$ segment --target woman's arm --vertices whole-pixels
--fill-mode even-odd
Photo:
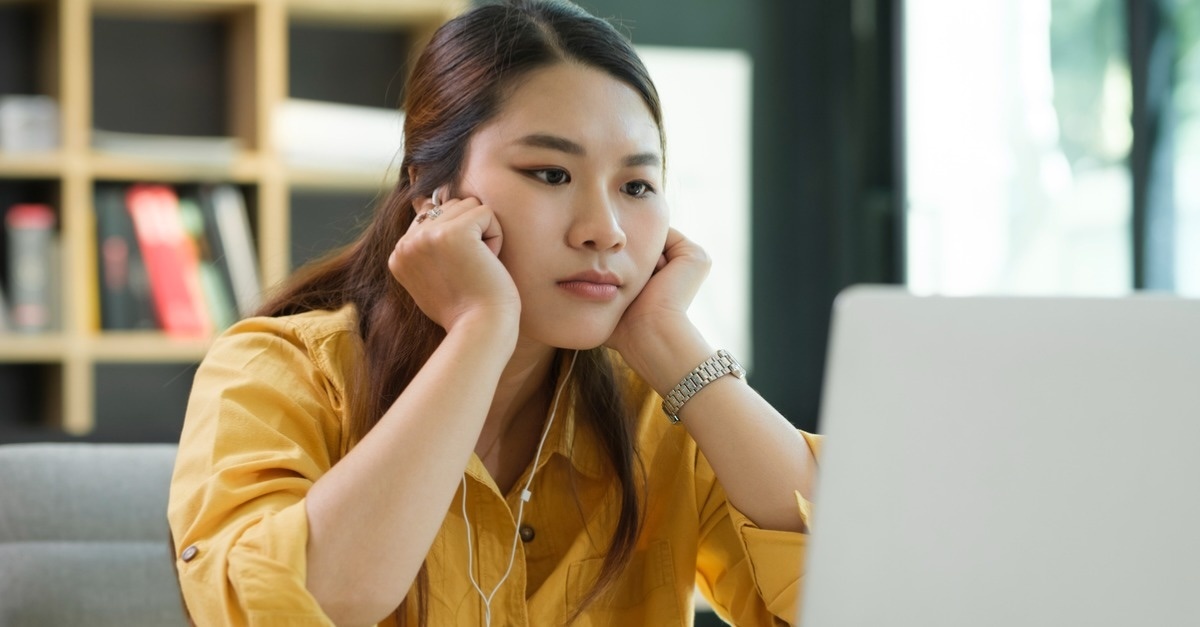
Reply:
[[[807,531],[799,514],[795,492],[811,500],[815,463],[809,446],[800,433],[744,380],[728,374],[708,384],[687,401],[680,411],[678,428],[686,428],[710,464],[725,490],[730,503],[761,528],[786,531]],[[661,329],[645,336],[637,353],[638,364],[631,364],[661,396],[665,396],[690,371],[713,354],[714,350],[691,323],[685,319],[672,322],[664,320]]]
[[[685,403],[679,413],[680,425],[688,430],[725,488],[730,503],[762,529],[805,531],[795,496],[796,490],[807,499],[811,497],[815,463],[810,448],[797,430],[743,380],[729,375],[709,383]],[[673,228],[669,234],[660,268],[627,311],[609,343],[663,397],[714,351],[685,314],[711,264],[705,252]]]
[[[405,597],[443,521],[482,428],[499,377],[513,349],[517,321],[515,317],[489,314],[469,317],[457,323],[427,363],[370,432],[353,449],[313,486],[306,501],[309,523],[307,587],[337,625],[374,624],[392,612]]]
[[[475,198],[448,201],[440,218],[413,225],[397,244],[388,262],[390,271],[427,315],[447,331],[444,341],[367,436],[311,488],[307,502],[309,525],[307,586],[322,607],[339,625],[372,624],[384,618],[402,602],[442,523],[487,416],[500,377],[514,350],[519,329],[520,299],[514,283],[497,257],[503,236],[492,212]],[[424,200],[420,210],[433,209],[431,201]]]

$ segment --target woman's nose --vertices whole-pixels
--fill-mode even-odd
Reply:
[[[586,248],[600,251],[619,250],[625,246],[627,240],[626,235],[620,223],[617,208],[607,194],[597,192],[577,200],[574,219],[568,237],[571,247]]]

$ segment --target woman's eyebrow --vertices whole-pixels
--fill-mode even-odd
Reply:
[[[658,154],[648,152],[646,153],[640,153],[631,155],[625,158],[623,162],[625,166],[629,167],[646,166],[661,167],[662,161]]]
[[[577,156],[586,156],[586,150],[581,144],[560,136],[544,133],[535,133],[521,137],[513,143],[520,145],[554,150]],[[661,166],[661,159],[658,154],[651,152],[646,152],[629,155],[623,160],[623,164],[628,167],[643,166]]]
[[[573,141],[566,138],[554,135],[541,133],[537,133],[523,136],[514,143],[530,147],[550,149],[574,155],[582,156],[586,154],[585,148],[581,145]]]

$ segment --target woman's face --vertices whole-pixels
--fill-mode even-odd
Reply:
[[[663,161],[658,128],[648,107],[633,88],[599,70],[573,63],[561,63],[529,73],[509,95],[496,117],[478,129],[469,142],[458,196],[477,198],[494,211],[503,233],[499,258],[513,278],[522,299],[521,337],[561,348],[592,348],[607,341],[622,315],[648,281],[664,249],[668,228],[668,214],[663,187]]]

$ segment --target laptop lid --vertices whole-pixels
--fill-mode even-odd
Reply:
[[[1117,298],[915,297],[897,288],[857,287],[840,294],[835,305],[820,424],[825,436],[805,580],[803,622],[806,627],[917,626],[922,627],[1200,625],[1200,301],[1158,296]]]

